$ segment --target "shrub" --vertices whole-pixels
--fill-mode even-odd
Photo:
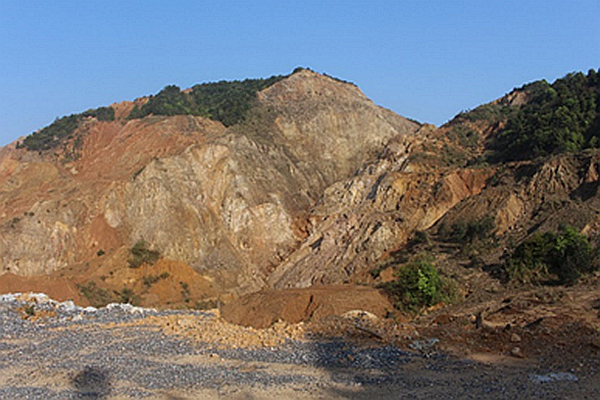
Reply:
[[[181,287],[181,295],[186,303],[189,303],[190,299],[190,291],[189,284],[185,282],[181,282],[181,280],[179,283]]]
[[[535,234],[518,246],[510,256],[505,264],[505,269],[510,279],[525,282],[542,283],[550,280],[554,275],[558,283],[571,285],[580,278],[581,274],[593,271],[596,267],[592,261],[592,249],[585,236],[572,227],[565,226],[560,228],[558,233],[550,232]]]
[[[143,285],[149,288],[154,284],[161,280],[161,279],[165,279],[169,277],[170,275],[168,272],[164,272],[159,275],[147,275],[142,278]]]
[[[448,302],[452,300],[454,296],[452,285],[440,276],[432,261],[426,257],[420,256],[399,269],[396,274],[397,278],[395,281],[387,283],[383,287],[394,302],[396,308],[413,312],[417,312],[424,307],[428,307],[441,302]]]
[[[35,316],[35,304],[29,304],[25,306],[23,310],[25,314],[26,318],[32,317]]]
[[[491,216],[487,216],[479,220],[471,221],[467,223],[461,222],[454,223],[451,227],[451,231],[446,235],[449,240],[457,243],[466,244],[471,243],[477,240],[484,240],[490,237],[495,226],[493,218]]]
[[[144,264],[153,265],[160,257],[160,252],[153,250],[148,249],[148,244],[144,240],[140,240],[134,244],[134,245],[130,250],[131,256],[128,260],[129,266],[131,268],[137,268]]]
[[[116,301],[120,303],[125,303],[133,305],[139,305],[140,301],[140,299],[131,288],[124,287],[121,291],[114,291],[114,294],[117,296]]]
[[[213,299],[208,299],[210,300],[196,301],[194,304],[193,308],[197,310],[209,310],[213,309],[218,308],[218,303],[217,301]]]
[[[425,231],[421,230],[417,230],[414,234],[412,241],[414,244],[427,244],[427,245],[431,243],[431,240],[428,233]]]
[[[85,284],[78,284],[77,286],[80,292],[88,301],[92,306],[97,307],[101,307],[106,305],[112,301],[112,297],[109,291],[105,289],[98,287],[94,281],[90,281]]]

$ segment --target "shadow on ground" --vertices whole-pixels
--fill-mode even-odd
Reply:
[[[83,370],[79,372],[73,377],[71,382],[76,392],[77,398],[90,399],[103,399],[109,396],[111,389],[110,380],[107,371],[97,367],[90,366],[86,366]]]

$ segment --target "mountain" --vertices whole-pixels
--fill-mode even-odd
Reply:
[[[263,290],[291,289],[309,305],[313,295],[301,296],[297,290],[326,285],[357,284],[385,287],[401,309],[395,290],[399,273],[418,254],[427,253],[445,281],[453,281],[458,301],[477,301],[489,288],[516,283],[513,266],[517,265],[518,249],[540,240],[563,239],[564,226],[575,227],[571,239],[595,246],[600,230],[598,182],[600,172],[599,85],[596,71],[568,75],[552,84],[542,81],[523,86],[493,102],[462,113],[440,128],[405,119],[367,99],[356,85],[300,68],[291,74],[264,79],[197,85],[185,91],[170,85],[156,95],[57,119],[54,124],[0,150],[0,290],[7,291],[26,287],[49,291],[68,286],[81,303],[101,304],[111,300],[135,301],[150,306],[209,306]]]
[[[144,99],[112,105],[115,120],[101,120],[95,116],[76,116],[78,123],[73,131],[60,137],[55,134],[47,140],[42,129],[33,143],[45,143],[32,149],[28,140],[5,147],[0,155],[1,209],[0,263],[2,271],[21,276],[48,274],[69,275],[80,284],[128,288],[134,284],[133,269],[127,266],[135,243],[143,243],[149,251],[158,251],[165,260],[185,263],[213,289],[196,296],[211,297],[224,292],[243,293],[255,291],[264,286],[269,274],[303,242],[311,228],[310,211],[327,187],[351,176],[368,161],[376,158],[390,139],[415,134],[420,125],[375,105],[355,86],[306,70],[300,70],[259,92],[243,121],[227,127],[221,122],[194,115],[149,115],[142,118],[128,118],[133,110],[154,100]]]

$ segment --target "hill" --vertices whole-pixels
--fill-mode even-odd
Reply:
[[[177,289],[174,302],[189,305],[223,296],[249,293],[264,287],[270,273],[304,241],[311,227],[310,211],[327,187],[351,176],[364,164],[376,158],[390,138],[414,135],[420,126],[373,104],[356,86],[306,70],[299,70],[287,77],[210,86],[212,93],[224,88],[226,93],[243,91],[243,117],[233,123],[210,118],[187,108],[189,100],[201,98],[207,86],[199,85],[186,92],[169,86],[154,97],[110,105],[112,119],[91,112],[63,118],[18,143],[5,147],[0,155],[1,209],[0,265],[3,272],[24,276],[55,275],[69,278],[83,288],[95,288],[89,296],[108,299],[113,294],[145,286],[139,281],[169,273],[165,280]],[[174,279],[174,274],[159,267],[142,277],[130,264],[135,244],[141,243],[165,262],[182,262],[194,271],[202,289],[194,288],[191,281]],[[161,112],[180,100],[186,100],[177,112]],[[57,134],[65,127],[73,130],[67,134]],[[144,293],[141,302],[151,297]]]
[[[158,94],[60,119],[22,141],[0,149],[0,265],[7,290],[18,290],[35,282],[40,291],[62,284],[77,288],[81,302],[98,305],[117,300],[152,306],[207,308],[225,302],[231,315],[246,318],[250,312],[263,312],[260,324],[287,318],[309,319],[343,311],[353,297],[367,295],[373,312],[401,319],[453,310],[457,324],[469,315],[480,315],[512,293],[582,284],[594,287],[600,226],[598,189],[600,173],[598,145],[600,93],[596,71],[570,74],[550,84],[541,80],[514,90],[494,102],[460,114],[442,127],[416,123],[375,105],[355,85],[300,68],[289,75],[263,79],[198,85],[184,91],[170,85]],[[396,310],[371,292],[352,285],[369,286],[386,293]],[[572,321],[574,314],[558,322]]]

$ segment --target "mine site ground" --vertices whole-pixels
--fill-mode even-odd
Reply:
[[[280,322],[267,329],[256,329],[230,324],[219,317],[218,310],[196,311],[142,309],[128,305],[114,305],[99,309],[78,307],[71,302],[59,303],[41,295],[1,296],[0,304],[0,398],[58,399],[95,398],[123,399],[128,398],[187,399],[211,398],[268,399],[414,398],[418,399],[515,398],[594,399],[600,391],[599,368],[599,342],[594,324],[598,313],[597,282],[593,280],[573,288],[544,288],[510,296],[505,293],[489,300],[485,312],[475,315],[466,307],[434,311],[409,323],[395,323],[378,319],[367,313],[355,312],[310,323],[290,324]]]

